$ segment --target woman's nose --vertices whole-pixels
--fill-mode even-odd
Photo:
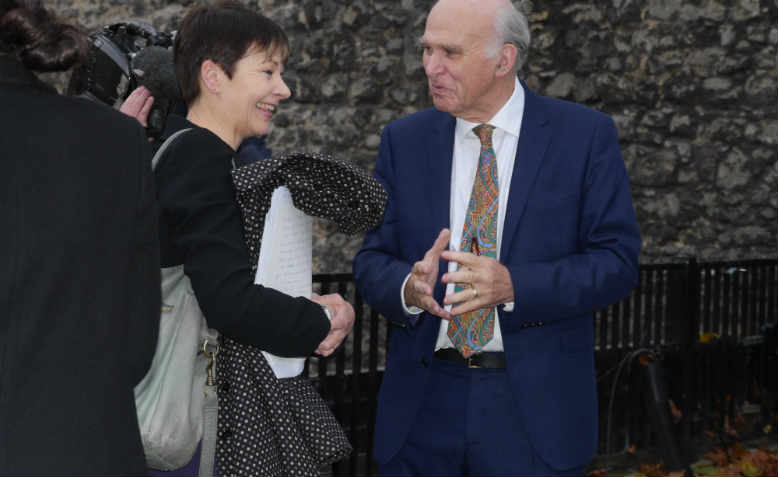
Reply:
[[[288,99],[291,95],[291,91],[290,89],[282,78],[280,79],[279,80],[279,84],[276,89],[276,94],[282,98],[283,99]]]

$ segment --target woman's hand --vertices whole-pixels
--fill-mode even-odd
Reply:
[[[355,314],[352,306],[338,294],[319,295],[313,294],[311,300],[321,305],[326,305],[330,309],[332,314],[331,321],[331,330],[315,351],[315,353],[325,357],[333,353],[351,330],[354,324]]]

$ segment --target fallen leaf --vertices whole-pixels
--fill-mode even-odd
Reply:
[[[658,463],[654,464],[644,464],[640,466],[640,471],[648,477],[663,477],[668,473],[663,460]]]
[[[742,474],[746,477],[759,477],[762,475],[761,468],[750,459],[745,459],[741,461],[741,470]]]
[[[759,469],[759,475],[766,476],[773,476],[778,475],[778,455],[771,453],[764,448],[760,448],[752,453],[751,460],[755,466]]]
[[[719,334],[711,332],[706,332],[708,333],[703,333],[700,335],[699,342],[702,343],[708,343],[714,340],[719,338]]]
[[[778,475],[778,459],[772,459],[763,469],[763,475],[766,476],[774,476]]]
[[[604,468],[598,468],[592,470],[586,474],[587,476],[588,477],[605,477],[607,474]]]
[[[715,475],[721,477],[741,477],[741,471],[739,463],[730,463],[729,465],[717,467]]]
[[[726,452],[719,448],[717,448],[704,454],[705,456],[713,462],[716,467],[725,467],[729,462],[729,458]]]
[[[741,443],[737,442],[730,446],[729,450],[729,454],[732,461],[739,460],[746,458],[750,458],[751,452],[744,447]]]
[[[707,463],[699,464],[701,465],[694,464],[691,466],[695,476],[712,476],[716,475],[717,471],[717,467],[708,461]]]

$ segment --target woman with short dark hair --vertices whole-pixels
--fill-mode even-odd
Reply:
[[[160,209],[161,266],[166,267],[182,264],[208,324],[227,338],[284,357],[303,357],[315,352],[325,356],[331,354],[350,330],[354,319],[354,309],[339,295],[314,296],[313,301],[302,297],[294,298],[273,289],[254,284],[242,223],[231,175],[236,150],[244,139],[267,133],[277,105],[292,94],[281,77],[289,51],[288,39],[279,25],[236,1],[194,8],[183,19],[175,38],[174,49],[175,70],[188,110],[186,118],[170,115],[163,139],[183,129],[191,129],[171,141],[155,171]],[[196,453],[189,466],[175,473],[196,473],[198,457]],[[220,424],[220,440],[226,438]],[[246,459],[254,458],[249,451]],[[224,395],[219,394],[220,406]]]
[[[146,373],[153,357],[160,317],[160,289],[158,223],[148,145],[142,128],[134,121],[104,105],[62,96],[36,78],[34,72],[66,70],[83,59],[88,39],[75,28],[59,22],[36,1],[0,0],[0,161],[0,475],[141,475],[147,472],[137,419],[133,389]]]

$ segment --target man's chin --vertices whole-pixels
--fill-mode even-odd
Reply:
[[[432,99],[434,107],[440,111],[445,112],[451,112],[451,106],[450,102],[445,100],[442,98],[435,97],[433,94]]]

